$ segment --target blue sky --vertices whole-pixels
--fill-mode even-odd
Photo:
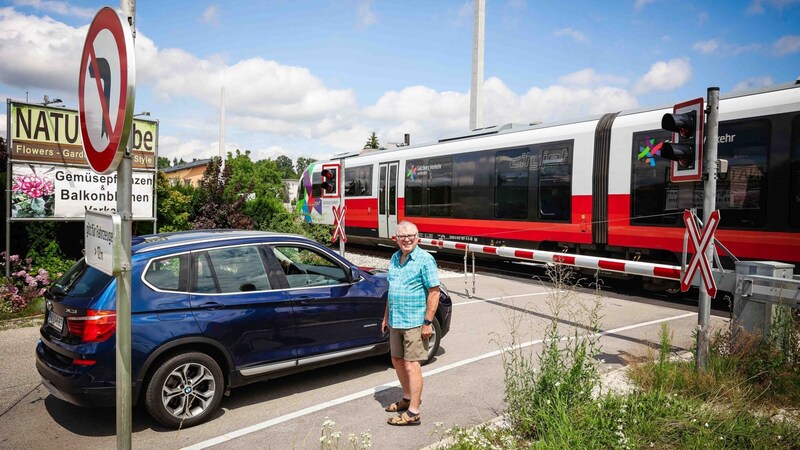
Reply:
[[[339,151],[361,149],[373,130],[382,144],[402,141],[404,132],[417,144],[468,130],[474,5],[469,1],[429,0],[381,0],[167,1],[139,0],[136,6],[136,111],[147,110],[160,122],[160,156],[190,160],[218,155],[220,128],[220,91],[225,86],[225,149],[250,150],[254,160],[278,156],[327,158]],[[795,81],[800,75],[800,0],[743,0],[679,2],[671,0],[558,1],[486,0],[484,124],[550,122],[639,107],[667,105],[706,95],[706,88],[717,85],[724,93]],[[45,94],[62,99],[67,107],[77,108],[78,67],[86,30],[98,8],[109,4],[95,1],[15,0],[0,2],[0,96],[39,103]],[[6,118],[2,113],[0,131],[5,136]]]

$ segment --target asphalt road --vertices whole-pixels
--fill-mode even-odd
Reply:
[[[554,289],[537,281],[478,275],[476,295],[470,298],[465,293],[463,275],[445,280],[455,301],[453,324],[435,361],[422,369],[425,380],[422,409],[423,423],[418,427],[391,427],[385,423],[390,414],[383,411],[384,406],[397,399],[401,393],[387,357],[376,357],[329,367],[236,389],[222,403],[222,408],[211,421],[193,428],[175,431],[159,426],[139,405],[133,409],[133,448],[164,448],[299,449],[317,449],[323,422],[328,418],[336,423],[332,430],[342,432],[341,448],[348,448],[347,434],[369,432],[373,448],[419,449],[439,441],[439,430],[453,426],[472,426],[493,419],[504,411],[502,349],[511,343],[512,337],[534,355],[538,354],[545,329],[557,313],[562,334],[571,334],[572,327],[587,324],[581,317],[566,313],[580,305],[601,304],[603,371],[618,368],[632,358],[648,354],[657,344],[662,322],[670,326],[675,352],[691,348],[691,334],[697,323],[695,301],[669,303],[614,293],[598,296],[590,290],[566,291],[554,296]],[[115,409],[82,409],[53,398],[42,386],[34,364],[34,348],[39,335],[37,326],[0,331],[0,390],[0,448],[21,449],[55,448],[64,449],[107,449],[115,446]],[[725,326],[724,318],[712,316],[714,326]]]

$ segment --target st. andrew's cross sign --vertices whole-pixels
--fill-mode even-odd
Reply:
[[[710,298],[716,297],[717,287],[710,265],[705,253],[711,244],[713,247],[714,237],[714,233],[720,221],[720,215],[719,210],[714,210],[709,217],[708,222],[703,229],[698,229],[694,216],[690,210],[684,210],[684,221],[686,225],[689,237],[695,251],[681,279],[681,291],[687,292],[696,273],[699,269],[702,282]]]
[[[89,28],[83,50],[81,59],[78,92],[80,128],[85,157],[92,169],[97,173],[106,174],[115,171],[123,155],[130,131],[134,112],[135,82],[135,58],[132,32],[126,20],[110,7],[103,7],[96,15]]]

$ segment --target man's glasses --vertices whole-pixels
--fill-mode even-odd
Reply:
[[[417,235],[417,233],[413,233],[415,234],[401,235],[397,235],[396,237],[400,240],[414,239]]]

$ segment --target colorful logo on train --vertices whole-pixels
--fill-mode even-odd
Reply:
[[[417,172],[418,166],[410,165],[410,167],[408,171],[407,172],[406,177],[410,179],[411,181],[415,181]]]
[[[297,199],[296,210],[303,218],[307,223],[312,223],[312,211],[316,211],[318,214],[322,214],[322,200],[313,197],[313,191],[312,174],[315,166],[314,162],[308,166],[307,170],[303,173],[303,177],[301,181],[301,197]]]
[[[660,155],[660,152],[663,145],[663,141],[656,143],[654,139],[645,139],[645,146],[640,145],[637,160],[644,160],[645,163],[650,163],[648,164],[652,167],[656,166],[655,155]]]

